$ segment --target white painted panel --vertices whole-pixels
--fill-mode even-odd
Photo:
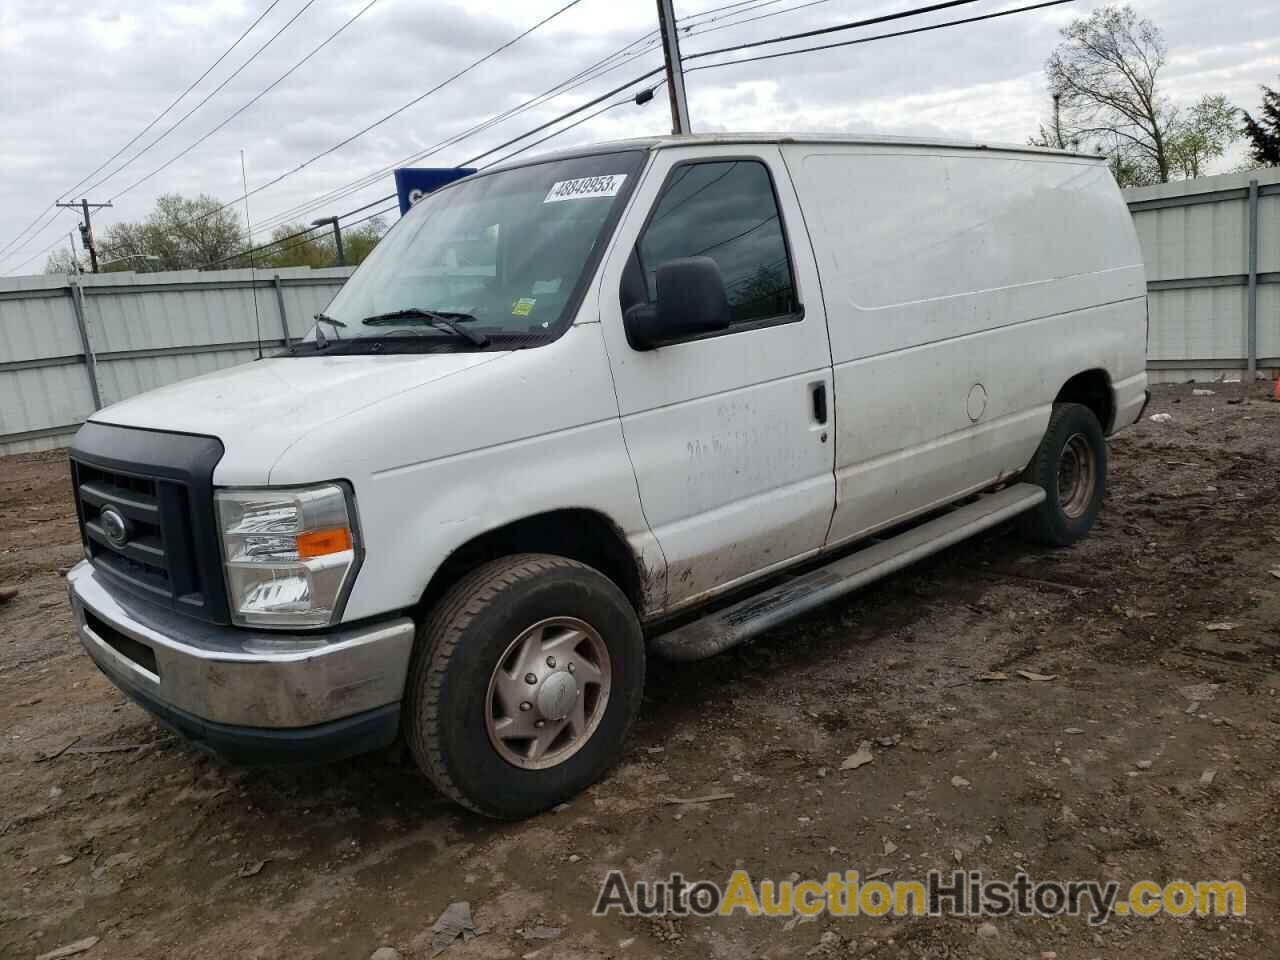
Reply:
[[[1145,321],[1140,300],[1013,325],[835,366],[837,405],[837,506],[831,534],[833,543],[854,538],[1023,470],[1044,433],[1054,396],[1069,377],[1085,369],[1129,370],[1128,387],[1117,401],[1135,413],[1133,402],[1143,388],[1141,346]],[[969,415],[977,410],[966,402],[973,384],[983,384],[988,401],[976,421]]]
[[[1130,218],[1105,165],[1091,161],[928,148],[793,145],[783,148],[809,219],[830,318],[832,354],[837,363],[1107,302],[1139,297],[1145,292],[1140,252]]]
[[[773,565],[816,551],[824,542],[834,497],[831,431],[814,422],[811,387],[821,382],[830,391],[830,358],[821,292],[799,205],[777,146],[735,146],[663,150],[655,157],[636,190],[601,270],[599,312],[627,440],[647,520],[667,558],[669,605],[674,608],[726,588]],[[782,221],[788,236],[797,292],[806,312],[800,320],[642,351],[630,348],[623,327],[618,293],[625,263],[668,175],[677,164],[691,159],[755,159],[767,165],[772,176]]]

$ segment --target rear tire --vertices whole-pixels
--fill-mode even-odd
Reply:
[[[524,553],[486,563],[449,588],[419,627],[407,688],[403,723],[409,748],[419,768],[445,795],[474,811],[499,819],[520,819],[543,811],[569,799],[600,778],[620,755],[626,732],[639,710],[645,670],[645,646],[637,616],[619,587],[594,569],[563,557]]]
[[[1032,541],[1053,546],[1069,546],[1088,534],[1100,511],[1105,493],[1108,451],[1102,429],[1095,414],[1086,406],[1073,403],[1055,404],[1044,438],[1024,475],[1024,481],[1043,487],[1047,498],[1036,508],[1022,516],[1023,533]]]

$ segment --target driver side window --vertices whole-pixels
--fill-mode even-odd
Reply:
[[[674,259],[703,256],[713,258],[720,268],[730,309],[730,326],[798,314],[799,308],[783,227],[770,174],[763,163],[753,160],[693,162],[673,169],[636,247],[649,302],[656,300],[656,272],[658,265]]]

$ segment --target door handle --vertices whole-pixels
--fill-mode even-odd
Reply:
[[[813,414],[815,422],[823,425],[827,424],[828,416],[827,391],[825,381],[811,385]]]

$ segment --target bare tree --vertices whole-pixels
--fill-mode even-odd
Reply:
[[[1159,77],[1166,61],[1166,46],[1159,28],[1127,6],[1103,6],[1061,30],[1063,38],[1046,64],[1046,74],[1056,107],[1053,125],[1031,140],[1033,144],[1061,146],[1084,143],[1106,157],[1120,186],[1135,186],[1167,181],[1174,175],[1191,178],[1203,175],[1208,162],[1221,156],[1238,134],[1235,109],[1223,95],[1206,95],[1189,108],[1181,109],[1163,95]]]
[[[1029,139],[1029,145],[1060,150],[1073,149],[1078,148],[1078,137],[1074,138],[1070,137],[1062,123],[1061,110],[1061,95],[1055,92],[1052,96],[1053,103],[1051,117],[1047,124],[1042,123],[1039,127],[1038,133]]]
[[[83,273],[85,268],[80,262],[78,257],[70,250],[62,248],[58,248],[48,256],[44,268],[44,274],[60,274]]]
[[[1051,91],[1061,97],[1064,123],[1081,140],[1112,140],[1125,143],[1132,158],[1153,171],[1155,179],[1167,182],[1174,162],[1169,151],[1170,134],[1177,120],[1177,111],[1162,94],[1157,83],[1166,59],[1166,47],[1159,29],[1128,6],[1102,6],[1086,18],[1076,20],[1062,30],[1063,39],[1045,65]]]

